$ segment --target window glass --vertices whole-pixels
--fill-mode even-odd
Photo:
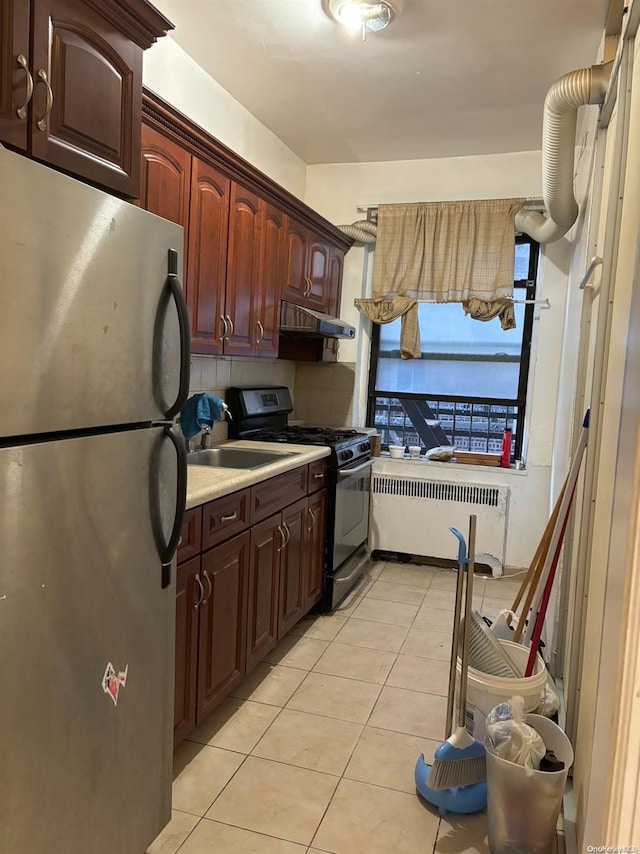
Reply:
[[[515,248],[514,289],[516,329],[504,331],[498,318],[485,322],[476,321],[464,314],[461,304],[419,303],[419,313],[422,357],[415,360],[401,360],[400,355],[401,320],[373,326],[368,419],[382,434],[382,444],[420,445],[425,448],[448,443],[465,450],[496,453],[500,451],[505,427],[513,431],[513,457],[520,456],[526,397],[535,290],[535,275],[539,246],[527,238],[518,236]]]

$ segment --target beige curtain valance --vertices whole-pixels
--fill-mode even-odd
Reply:
[[[397,294],[437,302],[460,302],[474,298],[488,301],[512,296],[514,272],[514,216],[526,200],[510,199],[383,205],[379,206],[376,252],[373,281],[373,293],[376,298]]]
[[[412,298],[397,296],[392,298],[354,299],[354,305],[372,321],[379,324],[388,323],[402,317],[400,338],[401,358],[406,359],[420,358],[421,354],[417,301]]]

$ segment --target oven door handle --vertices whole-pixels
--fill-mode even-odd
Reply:
[[[342,469],[338,471],[338,476],[340,479],[349,477],[355,474],[358,474],[364,471],[373,467],[375,460],[373,459],[369,459],[363,464],[354,468]]]

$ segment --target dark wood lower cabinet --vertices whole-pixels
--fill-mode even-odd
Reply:
[[[279,595],[278,638],[282,637],[301,619],[305,612],[303,606],[303,569],[306,558],[305,551],[306,532],[308,516],[308,499],[304,498],[282,512],[282,525],[285,532],[285,545],[280,554]]]
[[[327,499],[325,462],[319,461],[271,480],[273,491],[270,495],[268,481],[186,511],[178,557],[176,588],[176,622],[174,744],[179,744],[227,696],[282,638],[322,597],[325,566]],[[270,506],[277,511],[250,527],[251,520]],[[292,502],[303,483],[316,491]]]
[[[323,489],[308,497],[308,522],[305,532],[305,541],[304,552],[305,560],[303,568],[303,613],[306,613],[321,600],[324,587],[325,553],[326,547],[327,489]]]
[[[247,624],[247,674],[275,646],[278,635],[278,583],[280,551],[284,543],[281,525],[281,514],[278,513],[251,528],[251,556],[249,572]]]
[[[202,556],[201,577],[204,588],[204,596],[200,609],[198,664],[197,723],[201,722],[210,712],[245,676],[247,589],[246,590],[250,551],[250,535],[247,531],[212,549]]]
[[[198,634],[199,614],[197,604],[200,598],[198,582],[201,560],[199,556],[178,566],[176,584],[175,675],[174,722],[174,745],[178,744],[196,727],[196,699],[198,660]]]

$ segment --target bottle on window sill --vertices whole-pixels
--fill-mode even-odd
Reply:
[[[506,468],[510,468],[512,439],[512,432],[511,428],[505,428],[503,435],[500,467]]]

